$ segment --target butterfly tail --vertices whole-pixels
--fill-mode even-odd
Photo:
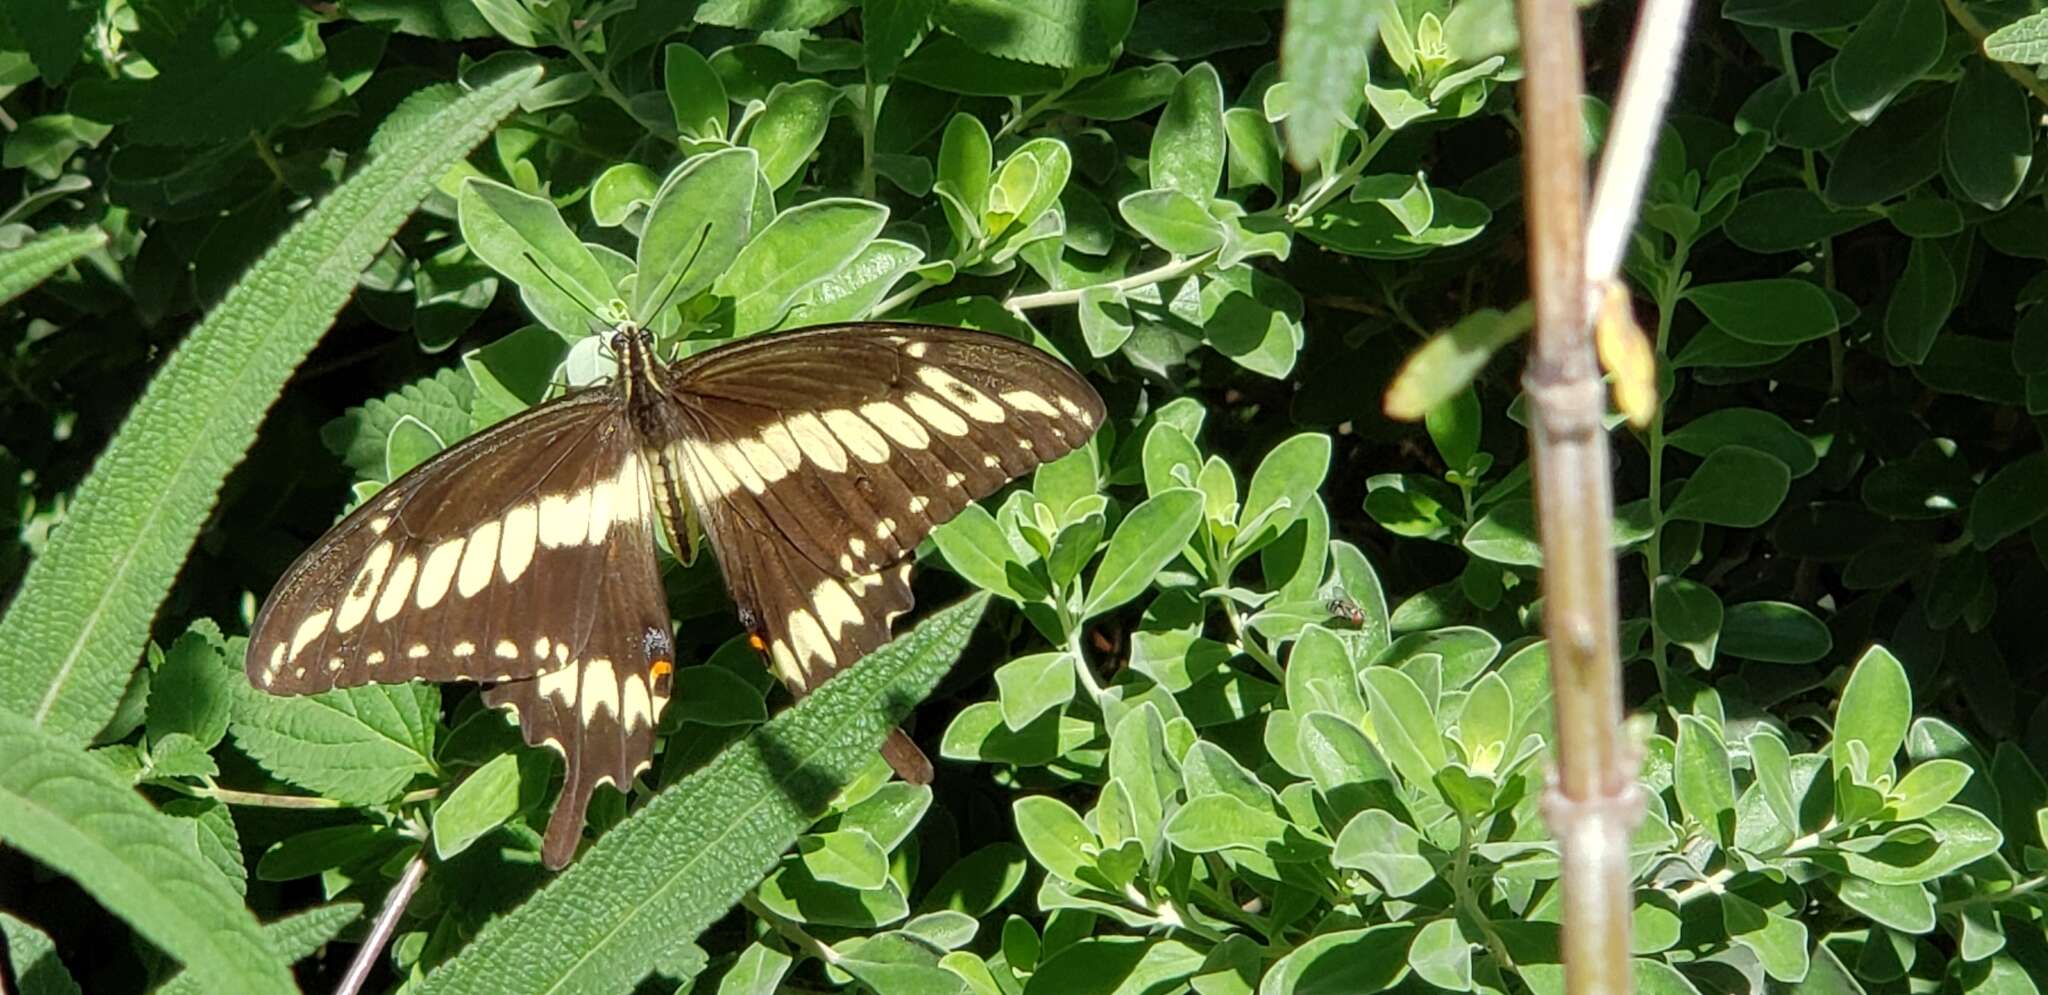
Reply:
[[[931,783],[934,775],[933,765],[924,752],[899,728],[893,728],[880,748],[881,755],[893,770],[908,783],[922,785]]]
[[[544,832],[542,854],[545,866],[552,871],[559,871],[573,859],[582,840],[586,811],[596,784],[583,777],[572,762],[568,767],[567,775]]]

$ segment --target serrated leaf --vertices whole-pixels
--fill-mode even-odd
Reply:
[[[30,567],[0,627],[0,707],[71,742],[83,742],[105,724],[123,691],[156,611],[212,507],[222,481],[253,441],[265,410],[356,288],[358,276],[438,179],[476,144],[536,81],[538,72],[518,72],[489,83],[392,136],[388,147],[301,219],[263,257],[165,362],[72,499],[65,523]]]
[[[518,909],[486,925],[470,945],[416,986],[419,994],[628,990],[654,967],[659,955],[723,916],[810,824],[835,790],[872,761],[875,748],[912,703],[924,697],[961,652],[987,601],[983,595],[946,609],[826,683],[793,707],[615,826],[571,866]]]
[[[232,728],[238,744],[265,768],[283,780],[350,804],[379,804],[397,797],[416,775],[434,772],[433,743],[439,716],[439,688],[434,685],[412,683],[395,685],[369,685],[300,697],[281,697],[250,689],[238,707]]]
[[[360,479],[389,483],[388,446],[393,429],[407,417],[415,419],[445,445],[461,439],[471,433],[476,390],[473,380],[457,369],[446,368],[348,411],[322,428],[322,441],[356,471]]]

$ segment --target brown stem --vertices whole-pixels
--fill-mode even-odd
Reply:
[[[1582,62],[1576,13],[1571,0],[1520,0],[1518,11],[1526,71],[1521,97],[1527,139],[1526,174],[1532,294],[1537,319],[1524,384],[1531,402],[1532,467],[1544,559],[1543,607],[1556,709],[1555,769],[1545,813],[1559,841],[1564,906],[1563,951],[1567,990],[1575,995],[1624,995],[1631,990],[1629,929],[1632,904],[1627,846],[1635,798],[1634,770],[1625,763],[1617,637],[1617,588],[1611,539],[1612,501],[1608,439],[1601,422],[1606,399],[1592,342],[1585,265],[1585,166],[1581,149]]]

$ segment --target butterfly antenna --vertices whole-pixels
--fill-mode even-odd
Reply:
[[[576,294],[549,272],[530,251],[521,253],[541,276],[599,323],[599,331],[611,328],[614,323],[606,321],[604,317],[591,308]]]
[[[710,225],[707,223],[699,232],[696,243],[682,267],[675,270],[659,302],[646,316],[645,320],[650,323],[665,310],[676,292],[680,289],[681,280],[691,269],[707,242]]]

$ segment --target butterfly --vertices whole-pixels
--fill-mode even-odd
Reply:
[[[658,718],[677,688],[674,632],[657,557],[657,529],[686,564],[703,536],[716,557],[750,643],[788,689],[800,696],[888,640],[891,622],[913,605],[908,571],[918,542],[970,502],[1083,445],[1104,419],[1102,399],[1074,369],[1027,343],[988,333],[931,325],[871,323],[824,326],[751,338],[665,363],[648,331],[621,322],[609,336],[620,374],[515,416],[438,453],[365,501],[290,565],[257,615],[248,645],[247,676],[259,688],[282,695],[409,680],[483,682],[485,703],[512,712],[527,743],[559,751],[567,771],[543,838],[544,863],[559,870],[575,855],[591,793],[602,783],[624,791],[650,764]],[[906,780],[929,781],[931,763],[901,730],[893,730],[882,753]]]

